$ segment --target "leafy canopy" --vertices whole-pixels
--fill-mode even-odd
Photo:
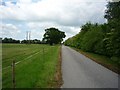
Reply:
[[[43,40],[44,42],[50,44],[50,45],[62,43],[61,42],[64,40],[62,39],[66,37],[65,32],[63,32],[59,30],[56,28],[52,28],[54,27],[46,29],[45,28],[45,32]]]

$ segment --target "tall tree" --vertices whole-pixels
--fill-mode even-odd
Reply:
[[[120,54],[120,1],[118,2],[109,2],[107,6],[107,11],[106,9],[105,17],[108,21],[107,30],[108,28],[108,33],[106,35],[106,41],[105,39],[106,44],[106,48],[109,53],[110,56],[114,55],[117,56],[115,55],[119,56]]]
[[[65,38],[66,34],[65,36],[65,32],[63,32],[57,29],[52,27],[52,28],[45,29],[45,33],[44,36],[43,41],[51,45],[60,43],[64,40],[62,39]]]
[[[118,2],[110,2],[107,4],[107,8],[105,14],[105,16],[104,16],[108,21],[108,22],[116,20],[118,20],[119,22],[120,18],[120,14],[119,16],[120,12],[120,1]]]

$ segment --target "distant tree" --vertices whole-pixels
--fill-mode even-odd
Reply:
[[[66,34],[65,36],[65,32],[60,31],[57,29],[52,27],[52,28],[45,29],[45,33],[44,36],[43,41],[51,45],[60,43],[64,40],[62,39],[65,38]]]
[[[41,44],[41,41],[36,39],[32,40],[31,39],[31,43],[36,44]]]
[[[2,41],[2,43],[20,43],[20,40],[16,40],[11,38],[4,38]]]
[[[21,43],[27,43],[27,40],[22,40]]]
[[[32,44],[41,44],[41,41],[37,39],[33,39],[35,40],[29,40],[31,41],[26,40],[22,40],[21,43],[29,44],[27,43],[30,42]]]

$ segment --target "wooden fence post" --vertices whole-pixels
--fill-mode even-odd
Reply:
[[[12,66],[12,83],[14,89],[15,87],[15,61],[13,59]]]
[[[43,62],[44,60],[44,46],[43,48]]]

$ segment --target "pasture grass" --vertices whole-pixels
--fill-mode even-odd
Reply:
[[[3,66],[2,71],[3,71],[2,76],[2,84],[3,88],[12,88],[12,70],[11,66],[12,60],[16,60],[14,61],[16,62],[20,61],[20,63],[16,64],[15,67],[15,76],[16,88],[47,88],[56,87],[54,83],[56,82],[55,77],[55,73],[56,75],[58,61],[60,49],[60,46],[58,45],[52,46],[46,45],[30,44],[32,45],[20,44],[3,44],[2,51],[2,62]],[[9,66],[11,67],[8,67]]]

